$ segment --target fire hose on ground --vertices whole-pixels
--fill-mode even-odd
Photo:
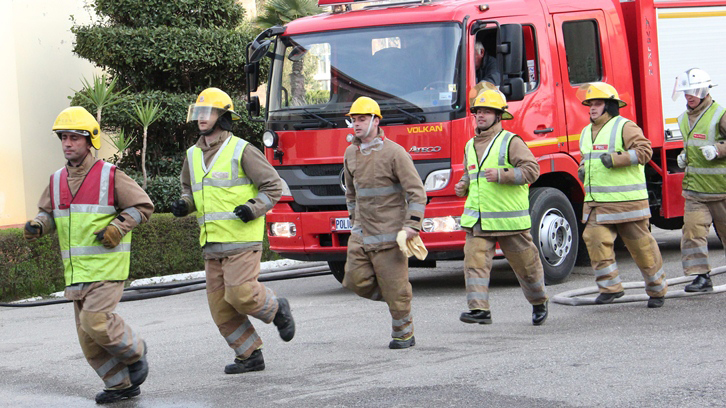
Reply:
[[[120,302],[142,300],[180,294],[205,289],[206,282],[204,278],[201,279],[185,280],[172,283],[158,284],[139,286],[131,286],[124,289],[124,293]],[[330,274],[331,272],[326,262],[311,262],[307,264],[287,266],[274,268],[260,273],[259,281],[264,282],[317,276]],[[53,299],[37,301],[6,303],[0,303],[0,307],[32,307],[67,303],[72,302],[64,298],[62,299]]]
[[[572,306],[596,305],[594,297],[580,297],[587,295],[596,294],[600,293],[596,285],[584,288],[576,289],[564,292],[554,296],[551,301],[555,303]],[[726,292],[726,284],[713,287],[713,291],[703,292],[686,292],[683,290],[671,290],[673,285],[688,283],[692,281],[695,276],[684,276],[665,280],[669,286],[668,292],[664,298],[676,298],[698,296]],[[650,297],[646,294],[635,294],[631,295],[625,295],[614,300],[613,303],[621,303],[647,301]],[[645,283],[641,281],[639,282],[627,282],[623,283],[623,289],[628,289],[645,288]],[[711,277],[726,272],[726,266],[715,268],[710,272]]]

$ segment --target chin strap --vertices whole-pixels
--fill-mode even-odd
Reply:
[[[201,131],[200,131],[197,133],[201,136],[205,136],[209,135],[215,131],[217,129],[218,125],[218,119],[213,126],[208,130],[203,132]]]

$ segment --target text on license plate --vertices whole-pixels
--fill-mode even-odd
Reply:
[[[347,231],[352,230],[352,224],[349,218],[345,217],[347,218],[336,218],[335,221],[335,230],[338,231]]]

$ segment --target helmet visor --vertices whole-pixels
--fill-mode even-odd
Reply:
[[[191,104],[188,109],[187,122],[196,121],[207,121],[211,119],[216,120],[220,115],[219,109],[215,108],[211,106],[200,106],[195,104]]]

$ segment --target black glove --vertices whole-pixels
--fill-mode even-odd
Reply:
[[[604,154],[600,156],[600,159],[604,166],[609,169],[612,168],[613,168],[613,163],[612,156],[609,154]]]
[[[245,223],[253,220],[254,216],[251,209],[246,205],[240,205],[236,207],[234,211],[235,215],[239,217]]]
[[[583,166],[578,169],[578,177],[580,181],[584,183],[585,179],[586,172],[584,166]]]
[[[178,217],[182,217],[187,215],[189,211],[187,202],[183,199],[179,199],[172,203],[171,207],[171,211],[174,216]]]

